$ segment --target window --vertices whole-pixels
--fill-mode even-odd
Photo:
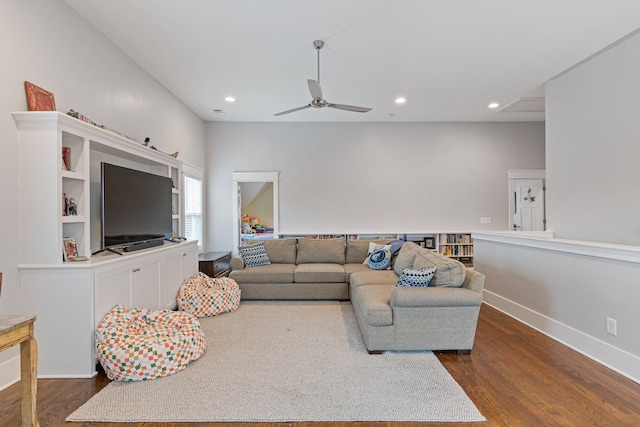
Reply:
[[[203,247],[202,236],[202,179],[187,175],[184,175],[184,227],[185,237],[189,240],[198,240],[198,246]]]

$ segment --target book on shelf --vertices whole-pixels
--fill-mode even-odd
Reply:
[[[70,147],[63,146],[62,149],[62,162],[63,170],[66,171],[71,171],[71,160],[70,155],[71,157],[71,151]]]

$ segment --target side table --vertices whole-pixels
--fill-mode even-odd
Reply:
[[[39,427],[36,409],[37,385],[37,347],[34,335],[34,322],[37,318],[33,315],[4,315],[0,317],[0,351],[7,349],[20,343],[21,387],[22,403],[21,401],[22,427]]]
[[[230,264],[231,256],[231,252],[210,252],[199,255],[199,271],[211,277],[227,277],[231,271]]]

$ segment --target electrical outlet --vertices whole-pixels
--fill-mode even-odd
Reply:
[[[481,217],[480,219],[480,223],[483,224],[491,224],[492,220],[492,218],[490,217]]]
[[[607,317],[606,320],[606,332],[614,336],[617,336],[617,323],[616,319],[611,318]]]

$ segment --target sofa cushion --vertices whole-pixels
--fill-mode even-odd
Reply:
[[[436,271],[436,267],[428,267],[430,268],[415,269],[411,269],[407,268],[403,269],[403,274],[399,278],[396,286],[413,287],[427,287],[430,283],[434,276]]]
[[[399,276],[401,275],[404,268],[412,268],[415,260],[416,254],[420,251],[421,247],[412,242],[406,242],[399,251],[394,263],[394,269],[395,273]]]
[[[346,276],[344,268],[342,264],[321,263],[308,263],[306,264],[298,264],[294,270],[294,281],[297,283],[344,283],[346,279]]]
[[[368,265],[365,265],[361,263],[348,263],[343,265],[345,272],[346,276],[345,281],[348,282],[350,281],[351,274],[356,272],[365,271],[370,271]]]
[[[241,246],[238,248],[241,257],[243,258],[245,267],[259,266],[263,265],[267,265],[271,263],[266,251],[263,241],[258,243],[249,245]]]
[[[294,270],[296,266],[293,264],[269,264],[271,265],[256,266],[232,271],[229,277],[235,280],[238,284],[249,283],[293,283],[294,279]]]
[[[388,238],[384,238],[382,239],[348,239],[346,242],[346,263],[363,263],[367,256],[370,242],[381,244],[387,244],[394,239]]]
[[[272,263],[296,264],[296,238],[290,238],[288,239],[277,239],[267,240],[264,242],[266,251],[269,258]]]
[[[355,297],[360,310],[364,317],[367,324],[373,326],[387,326],[392,325],[393,315],[390,303],[391,291],[394,286],[384,285],[372,285],[370,286],[361,286],[354,290]]]
[[[330,239],[315,239],[303,238],[298,240],[297,257],[296,264],[313,263],[324,263],[345,264],[345,248],[344,239],[340,238]]]
[[[436,272],[429,286],[440,287],[461,287],[464,281],[466,273],[466,267],[461,262],[429,250],[420,250],[416,256],[413,265],[413,269],[419,269],[433,267],[437,267]]]
[[[366,286],[371,285],[384,285],[393,286],[397,283],[398,277],[392,270],[372,270],[368,268],[364,271],[354,271],[350,277],[350,283],[352,287]]]

